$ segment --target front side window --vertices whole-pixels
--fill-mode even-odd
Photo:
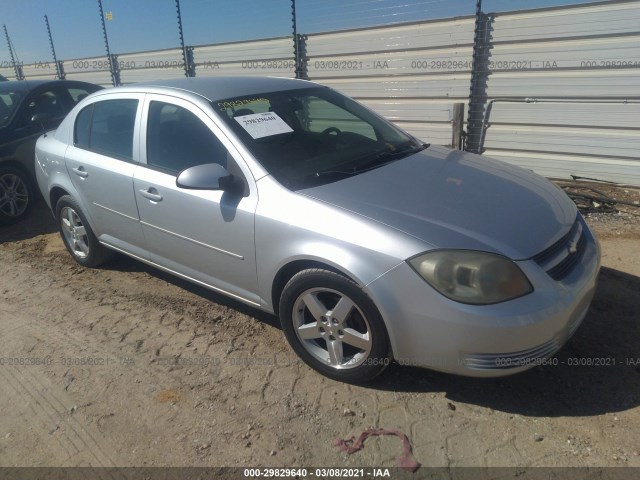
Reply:
[[[113,100],[105,100],[94,103],[85,108],[78,114],[74,127],[74,143],[77,147],[84,148],[106,155],[126,160],[133,160],[133,136],[138,100],[132,99],[115,99]]]
[[[211,163],[217,163],[227,168],[228,151],[209,128],[193,113],[186,109],[176,105],[153,100],[150,104],[147,125],[147,164],[172,174],[176,174],[189,167]]]
[[[321,87],[267,93],[212,102],[213,108],[223,120],[236,134],[268,172],[284,185],[293,190],[324,184],[355,175],[409,155],[423,149],[425,145],[404,133],[353,100],[327,88]]]

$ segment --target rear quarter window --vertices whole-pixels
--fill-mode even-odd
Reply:
[[[74,129],[74,144],[79,147],[85,148],[89,149],[89,143],[91,124],[91,120],[93,112],[93,104],[83,109],[77,116]]]

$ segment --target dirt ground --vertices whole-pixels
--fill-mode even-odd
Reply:
[[[28,220],[12,227],[0,227],[0,466],[273,466],[302,467],[393,466],[402,449],[397,437],[371,437],[360,452],[350,455],[338,451],[333,440],[357,435],[369,426],[400,429],[409,436],[415,457],[423,466],[640,466],[640,209],[629,205],[616,214],[591,213],[586,217],[602,242],[603,262],[599,290],[584,324],[557,356],[559,365],[536,368],[523,374],[500,379],[470,379],[394,365],[373,384],[360,388],[325,379],[299,362],[289,348],[275,318],[121,256],[104,268],[89,271],[75,264],[64,249],[48,211],[41,203]],[[640,199],[639,190],[612,190],[631,202]]]

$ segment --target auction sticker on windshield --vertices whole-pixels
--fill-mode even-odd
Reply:
[[[293,130],[274,112],[265,112],[263,113],[259,113],[235,117],[235,120],[251,135],[253,139],[257,139],[269,136],[292,132]]]

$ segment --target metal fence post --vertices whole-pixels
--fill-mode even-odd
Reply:
[[[12,64],[16,78],[16,80],[24,80],[24,77],[21,66],[16,61],[14,55],[13,47],[5,24],[3,27],[9,51]]]
[[[98,0],[99,11],[105,44],[110,73],[113,86],[119,86],[119,74],[116,73],[117,63],[114,64],[114,57],[111,55],[108,40],[105,21],[104,20],[104,13],[102,4],[102,0]]]
[[[460,150],[463,148],[463,138],[464,116],[464,103],[454,103],[453,107],[452,130],[452,142],[451,144],[453,149]]]
[[[467,124],[467,141],[466,150],[476,153],[482,153],[483,148],[482,141],[482,132],[487,99],[487,86],[490,73],[489,66],[491,31],[493,18],[482,12],[482,5],[481,0],[477,0],[473,55]]]
[[[57,62],[57,66],[58,78],[63,80],[66,79],[66,75],[64,69],[64,63],[62,60],[58,60]]]
[[[112,73],[112,77],[114,80],[114,86],[122,85],[121,84],[120,71],[118,59],[118,55],[112,54],[110,56],[110,65]]]
[[[178,26],[178,30],[181,50],[182,52],[183,64],[186,77],[195,77],[195,67],[193,63],[193,47],[185,47],[184,41],[182,20],[181,13],[180,4],[179,0],[175,0],[176,6]]]
[[[54,63],[56,70],[56,74],[57,78],[62,80],[65,79],[64,71],[61,67],[62,63],[57,60],[49,22],[47,15],[44,15],[45,22],[46,26]]]
[[[306,38],[303,34],[298,34],[297,29],[296,0],[291,0],[292,30],[292,37],[294,45],[295,71],[295,77],[301,79],[307,79],[306,67],[304,63],[306,48],[305,49]]]
[[[187,77],[196,77],[196,66],[194,56],[194,47],[190,46],[185,47],[186,52],[187,72]]]

